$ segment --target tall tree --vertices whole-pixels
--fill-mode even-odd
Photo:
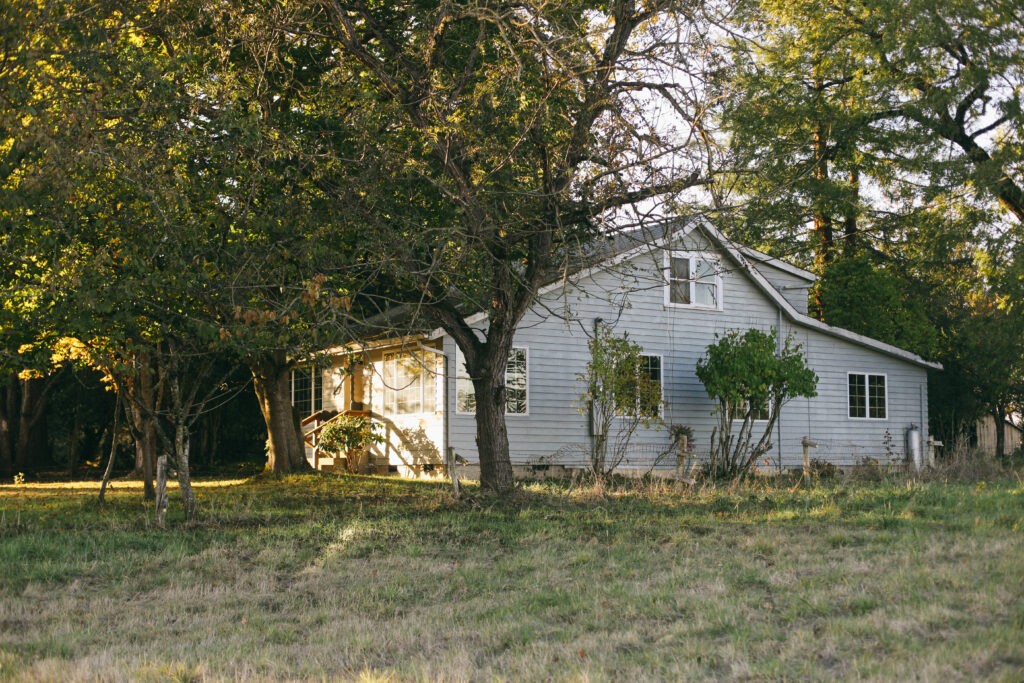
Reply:
[[[977,192],[980,198],[1000,205],[1009,221],[1024,222],[1021,188],[1023,115],[1020,101],[1024,75],[1023,24],[1016,3],[999,0],[942,2],[780,2],[776,0],[751,0],[741,4],[738,16],[740,36],[731,42],[731,65],[722,72],[736,94],[722,109],[733,152],[746,172],[740,187],[752,200],[746,223],[747,237],[798,236],[812,219],[814,239],[803,242],[814,254],[820,272],[834,255],[833,225],[842,221],[845,248],[878,233],[896,198],[930,201],[935,195]]]
[[[689,60],[698,73],[703,45],[697,22],[676,2],[617,0],[610,2],[345,2],[329,0],[309,5],[322,11],[286,28],[299,40],[322,43],[343,58],[319,106],[360,113],[361,137],[340,142],[327,136],[311,149],[342,178],[359,177],[359,213],[373,230],[360,235],[361,246],[376,257],[367,266],[382,270],[392,285],[378,292],[380,301],[411,304],[414,323],[441,326],[463,351],[476,394],[477,441],[483,486],[502,493],[513,487],[505,418],[505,369],[515,330],[542,285],[555,279],[578,248],[599,234],[610,213],[639,201],[673,197],[705,180],[706,158],[698,144],[704,104],[692,82],[665,67]],[[485,322],[470,326],[465,317],[482,311]],[[347,202],[350,196],[335,184],[332,189]],[[656,115],[671,111],[674,126]]]
[[[351,247],[343,211],[334,216],[317,204],[316,182],[299,167],[297,152],[307,140],[300,115],[287,102],[301,95],[309,72],[322,73],[321,55],[278,40],[278,50],[259,52],[261,76],[250,82],[240,77],[261,43],[238,13],[208,11],[202,3],[148,4],[92,3],[87,10],[71,2],[24,6],[22,22],[5,37],[18,69],[7,69],[19,99],[3,112],[12,166],[1,204],[10,228],[2,250],[9,291],[21,294],[17,311],[6,306],[14,329],[29,330],[28,321],[42,319],[50,338],[74,334],[123,373],[121,387],[133,396],[131,414],[146,470],[152,462],[154,393],[148,385],[164,372],[155,359],[166,350],[166,340],[188,329],[206,340],[211,330],[217,334],[207,350],[231,353],[253,368],[271,438],[270,469],[285,470],[306,465],[300,435],[296,433],[287,393],[288,370],[295,358],[332,343],[349,310],[339,284]]]

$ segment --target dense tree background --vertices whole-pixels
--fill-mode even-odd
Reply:
[[[1024,28],[1017,4],[1001,0],[800,2],[757,0],[711,6],[674,2],[320,2],[134,3],[13,0],[0,13],[0,477],[23,471],[97,472],[113,440],[119,464],[151,483],[156,449],[173,449],[174,426],[184,427],[197,466],[256,459],[278,472],[306,466],[286,390],[291,364],[341,341],[403,325],[445,327],[464,351],[479,400],[478,438],[486,483],[500,492],[512,486],[502,412],[504,367],[515,328],[536,290],[610,227],[707,210],[734,239],[813,269],[822,277],[810,304],[822,320],[901,346],[945,365],[930,381],[932,430],[948,441],[983,415],[1009,416],[1024,404],[1024,209],[1022,167]],[[112,434],[116,392],[128,399],[124,432]],[[466,310],[487,314],[483,334],[462,322]],[[400,304],[409,315],[399,320],[378,315]]]
[[[785,2],[754,0],[739,3],[727,27],[729,60],[719,72],[723,140],[733,161],[732,172],[719,177],[721,219],[735,239],[813,268],[822,278],[810,301],[813,314],[824,321],[892,343],[945,364],[930,382],[932,429],[950,442],[984,414],[997,415],[999,425],[1021,405],[1020,376],[1024,363],[1018,330],[1023,313],[1019,288],[1011,292],[1024,230],[1021,198],[1024,60],[1024,24],[1016,3],[988,0],[977,2]]]

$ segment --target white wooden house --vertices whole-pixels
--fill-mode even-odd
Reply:
[[[518,468],[585,467],[591,427],[585,412],[580,410],[581,374],[588,359],[587,339],[598,319],[643,346],[650,372],[662,384],[664,424],[691,427],[695,457],[707,452],[716,410],[695,373],[695,365],[717,333],[755,328],[794,336],[819,378],[817,398],[793,400],[783,406],[767,465],[780,469],[800,466],[804,437],[819,444],[811,456],[847,467],[869,458],[882,461],[904,458],[906,433],[919,428],[922,441],[928,436],[927,371],[940,366],[899,348],[818,321],[807,316],[807,294],[816,276],[800,268],[728,241],[705,220],[692,220],[660,235],[622,233],[598,248],[572,276],[545,286],[518,328],[507,371],[507,422],[512,462]],[[367,410],[387,427],[388,441],[376,451],[370,464],[378,471],[439,469],[448,446],[472,466],[477,462],[472,389],[454,341],[440,329],[420,335],[334,349],[330,369],[297,375],[293,397],[303,412]],[[654,462],[667,451],[671,439],[666,427],[638,432],[624,468],[673,467],[675,460]],[[471,325],[486,325],[484,314],[469,316]],[[317,467],[332,467],[333,459],[317,457]]]

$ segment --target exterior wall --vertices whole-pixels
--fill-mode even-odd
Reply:
[[[977,450],[985,455],[994,456],[996,449],[996,427],[995,420],[990,414],[977,422]],[[1004,428],[1004,436],[1005,440],[1004,453],[1009,454],[1021,447],[1024,434],[1020,428],[1007,423]]]
[[[378,463],[401,468],[414,468],[443,463],[444,433],[442,363],[440,355],[414,347],[396,347],[371,350],[365,369],[366,387],[365,404],[373,414],[373,419],[383,425],[384,442],[372,448],[371,455]],[[406,414],[394,414],[384,408],[383,401],[385,385],[383,366],[384,358],[387,353],[408,353],[417,354],[421,360],[421,370],[428,384],[427,390],[433,394],[434,410]]]
[[[442,362],[439,355],[413,347],[391,346],[368,351],[368,361],[364,366],[364,382],[363,409],[372,411],[374,421],[381,423],[384,442],[371,448],[371,466],[383,468],[396,466],[404,471],[421,471],[423,465],[443,464],[444,436]],[[385,409],[382,402],[385,387],[383,367],[385,354],[396,353],[418,353],[422,359],[422,371],[427,377],[434,400],[434,409],[428,412],[421,411],[409,414],[393,414]],[[347,356],[335,356],[331,366],[323,370],[323,409],[338,412],[349,410],[352,402],[352,377],[347,370]],[[312,460],[312,448],[307,444],[307,457]]]
[[[780,309],[725,254],[721,254],[723,290],[722,311],[666,306],[662,279],[663,251],[645,253],[613,268],[590,275],[573,286],[548,293],[524,318],[515,337],[515,345],[528,347],[528,414],[506,416],[513,465],[539,465],[586,466],[589,437],[588,421],[578,405],[583,383],[577,377],[587,362],[587,336],[598,317],[643,346],[645,353],[661,355],[665,424],[683,424],[693,428],[695,455],[706,457],[714,422],[713,405],[695,374],[696,363],[716,333],[753,327],[768,331],[783,320]],[[906,431],[912,424],[922,428],[922,439],[927,438],[926,369],[811,329],[786,323],[782,324],[783,334],[795,333],[819,379],[817,399],[795,400],[783,407],[770,466],[795,467],[802,463],[801,439],[807,436],[821,444],[810,456],[849,466],[868,456],[880,460],[903,457]],[[884,420],[849,419],[847,403],[848,371],[887,375],[888,418]],[[674,467],[674,457],[667,454],[670,440],[666,429],[638,431],[626,467],[651,467],[662,453],[661,467]],[[451,445],[472,464],[477,462],[474,416],[456,414],[454,370],[447,381]],[[693,232],[672,248],[711,251],[710,242]],[[455,342],[444,336],[443,347],[448,358],[455,359]]]
[[[778,289],[782,295],[796,310],[804,315],[808,315],[808,292],[813,283],[803,278],[781,269],[773,266],[768,262],[757,262],[751,259],[760,273],[774,286]]]

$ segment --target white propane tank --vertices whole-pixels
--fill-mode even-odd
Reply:
[[[913,465],[915,471],[921,471],[922,465],[921,430],[915,425],[911,425],[906,434],[906,450],[909,458]]]

